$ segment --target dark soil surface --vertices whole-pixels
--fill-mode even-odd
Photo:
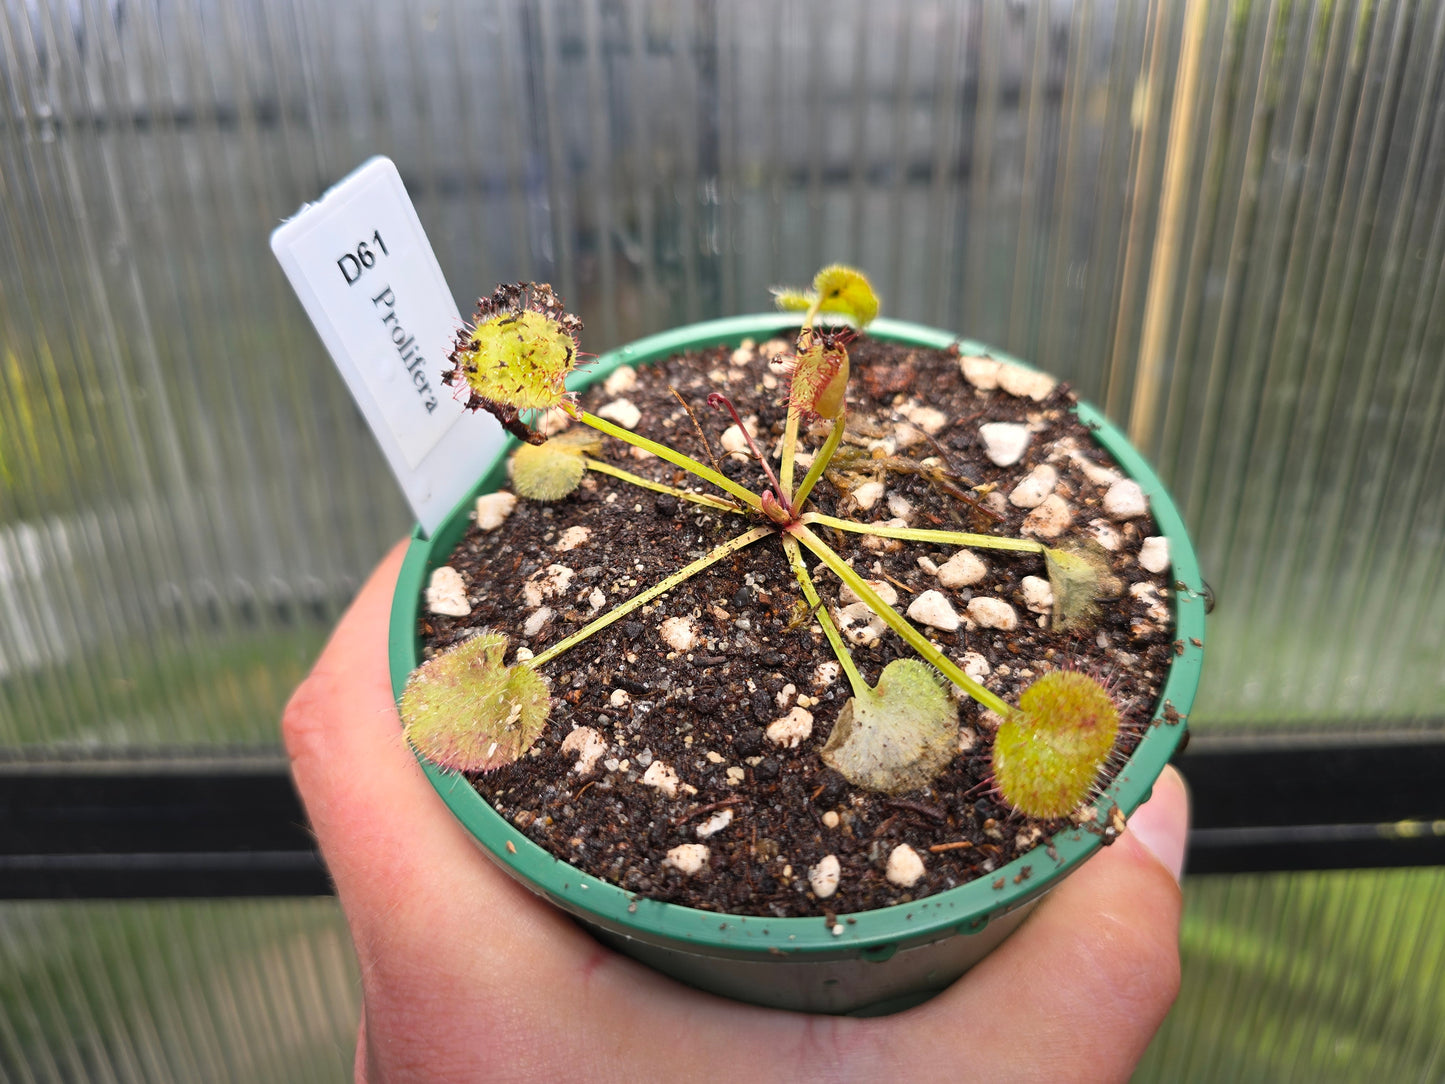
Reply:
[[[715,911],[781,917],[844,914],[917,899],[986,876],[1036,845],[1036,873],[1052,868],[1047,839],[1069,821],[1033,821],[1001,805],[989,781],[990,719],[969,697],[960,699],[961,751],[932,785],[894,798],[860,790],[824,765],[818,755],[850,691],[775,538],[764,538],[563,654],[544,668],[554,700],[548,726],[527,757],[472,781],[498,811],[553,855],[639,895]],[[968,619],[955,631],[924,630],[954,662],[988,670],[984,683],[1010,703],[1040,672],[1068,664],[1107,678],[1127,716],[1114,759],[1121,762],[1149,723],[1173,653],[1168,572],[1149,574],[1136,561],[1143,538],[1159,533],[1149,516],[1109,520],[1097,466],[1113,464],[1074,416],[1062,385],[1041,402],[967,384],[956,351],[931,351],[862,338],[853,345],[848,439],[810,501],[811,509],[871,523],[903,515],[911,526],[1019,536],[1028,511],[1004,499],[1033,467],[1051,460],[1074,516],[1069,536],[1094,536],[1102,520],[1115,535],[1114,570],[1125,588],[1087,632],[1056,633],[1023,602],[1022,578],[1047,575],[1039,555],[979,550],[989,575],[974,586],[942,590],[961,617],[974,594],[1010,602],[1020,621],[1010,633],[976,627]],[[506,632],[514,646],[539,651],[758,521],[684,502],[590,471],[578,492],[552,504],[521,501],[501,529],[482,533],[474,525],[449,562],[464,577],[473,613],[463,618],[427,615],[420,628],[427,656],[482,627]],[[589,410],[623,397],[642,409],[637,430],[707,462],[702,443],[669,384],[691,405],[716,454],[730,417],[705,405],[709,392],[727,392],[766,449],[776,452],[784,426],[786,378],[773,343],[753,351],[718,348],[646,369],[634,388],[609,394],[600,384],[582,398]],[[926,543],[887,542],[823,528],[820,533],[865,576],[893,584],[901,612],[922,591],[941,588],[935,572],[956,550]],[[978,426],[989,421],[1027,422],[1034,432],[1022,462],[1004,469],[985,457]],[[637,474],[700,491],[705,487],[669,464],[606,438],[600,456]],[[552,616],[529,638],[525,585],[548,576],[552,565],[571,573],[564,592],[544,602]],[[561,741],[581,725],[596,728],[609,747],[592,771],[580,776]],[[872,645],[854,649],[856,664],[871,685],[887,662],[913,653],[886,629]],[[765,728],[799,706],[812,715],[812,733],[795,749],[769,742]],[[885,879],[888,856],[900,843],[913,847],[927,867],[923,878],[905,889]],[[842,871],[836,895],[819,900],[809,884],[809,869],[834,854]],[[689,876],[663,863],[670,848],[701,842],[709,849],[704,868]],[[735,454],[724,461],[725,472],[758,493],[766,483],[758,463]],[[672,617],[689,618],[696,643],[679,653],[664,643],[659,627]],[[675,797],[641,781],[656,760],[675,770],[680,785]],[[883,482],[887,494],[864,512],[847,493],[869,479]],[[808,557],[822,599],[836,605],[840,582]],[[697,829],[726,809],[732,822],[701,841]],[[565,532],[581,525],[591,533],[579,546],[559,551]],[[809,451],[821,446],[821,426],[799,444]],[[1140,583],[1153,584],[1158,602],[1138,597]],[[918,433],[942,420],[932,438]]]

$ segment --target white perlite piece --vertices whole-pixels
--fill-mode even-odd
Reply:
[[[1021,526],[1022,533],[1040,538],[1049,539],[1057,538],[1072,525],[1072,510],[1067,501],[1057,494],[1052,494],[1031,511]]]
[[[818,664],[815,669],[813,679],[814,689],[822,689],[828,687],[838,680],[841,675],[841,665],[834,660],[828,660]]]
[[[1048,580],[1044,578],[1030,575],[1023,578],[1020,585],[1025,605],[1030,612],[1046,615],[1052,611],[1054,600],[1052,588]]]
[[[961,624],[960,618],[946,597],[938,590],[929,590],[920,594],[909,606],[906,612],[908,617],[922,624],[944,631],[955,631]]]
[[[937,435],[948,423],[948,416],[942,411],[930,406],[917,406],[905,411],[904,415],[911,424],[930,436]]]
[[[617,688],[612,691],[609,698],[609,704],[612,708],[620,710],[629,707],[632,702],[631,694],[625,689]]]
[[[591,727],[578,727],[570,732],[560,745],[562,754],[576,754],[578,758],[572,770],[580,775],[586,775],[593,771],[598,761],[607,751],[607,745],[600,732]]]
[[[600,610],[606,604],[606,597],[604,593],[600,588],[595,587],[589,592],[587,601],[593,612]]]
[[[553,616],[553,611],[550,607],[542,606],[529,615],[523,625],[523,635],[529,639],[536,637],[543,629]]]
[[[727,828],[732,822],[735,816],[732,809],[724,809],[714,814],[697,826],[696,833],[699,838],[708,838]]]
[[[992,666],[981,653],[974,651],[965,651],[962,657],[962,668],[965,674],[977,680],[981,681],[992,673]]]
[[[620,396],[633,388],[637,382],[637,371],[627,365],[616,370],[607,377],[603,385],[605,393],[611,396]]]
[[[766,729],[766,735],[769,741],[781,747],[795,749],[805,740],[811,736],[813,725],[813,715],[802,707],[794,707],[787,715],[772,722]]]
[[[810,868],[808,876],[810,885],[816,897],[822,900],[831,897],[837,890],[841,876],[841,867],[838,858],[831,854],[821,859],[816,865]]]
[[[1147,500],[1140,485],[1131,479],[1122,479],[1110,486],[1103,499],[1103,506],[1106,513],[1116,519],[1128,519],[1145,515],[1148,510]]]
[[[471,608],[466,596],[466,588],[461,574],[450,566],[441,566],[434,570],[429,580],[425,593],[428,610],[434,614],[450,616],[466,616],[470,614]]]
[[[895,606],[898,601],[897,591],[892,584],[885,580],[873,579],[865,579],[865,583],[886,603],[891,606]],[[845,607],[862,602],[861,598],[857,595],[853,588],[846,583],[841,583],[839,590],[839,605]]]
[[[904,888],[911,887],[921,879],[925,872],[925,867],[922,859],[915,850],[906,844],[900,844],[892,850],[887,861],[886,876],[889,882]]]
[[[849,495],[859,508],[864,511],[871,510],[885,494],[885,487],[883,483],[878,481],[866,481],[850,491]]]
[[[999,599],[987,596],[978,596],[970,600],[966,608],[969,618],[981,627],[1007,631],[1015,629],[1018,623],[1016,611],[1010,604]]]
[[[659,629],[662,639],[672,651],[683,652],[691,650],[696,642],[696,630],[691,617],[676,616],[665,619]]]
[[[533,575],[523,586],[524,601],[528,608],[536,609],[546,600],[566,594],[570,587],[575,574],[572,568],[558,564],[551,564],[544,571]]]
[[[695,875],[705,867],[710,857],[710,850],[706,845],[698,843],[690,843],[676,846],[668,851],[663,864],[676,869],[685,876]]]
[[[485,531],[491,531],[500,527],[514,509],[517,502],[516,496],[510,492],[503,490],[479,496],[475,503],[476,522],[479,529]]]
[[[560,552],[570,551],[586,543],[590,538],[592,533],[590,528],[578,525],[570,527],[563,531],[555,545],[555,549]]]
[[[1046,464],[1039,464],[1009,493],[1009,501],[1016,507],[1026,509],[1036,508],[1052,495],[1058,480],[1058,472],[1053,466]]]
[[[942,565],[937,567],[937,577],[941,585],[947,588],[955,588],[974,585],[982,581],[987,575],[987,567],[984,561],[970,550],[961,549]]]
[[[720,438],[720,443],[724,451],[729,454],[734,454],[747,458],[751,457],[746,436],[738,425],[734,424],[725,429]]]
[[[1144,539],[1139,552],[1138,559],[1140,566],[1153,573],[1163,573],[1170,565],[1169,541],[1167,537],[1161,536],[1152,536]]]
[[[1001,422],[993,422],[980,425],[979,431],[988,459],[999,466],[1010,466],[1021,460],[1029,445],[1031,435],[1027,425],[1021,423]]]
[[[877,641],[885,628],[884,620],[876,614],[864,602],[857,602],[840,608],[837,614],[838,628],[846,640],[854,646],[865,647]]]
[[[1117,551],[1122,542],[1121,534],[1109,521],[1097,518],[1089,521],[1089,527],[1101,547],[1111,552]]]
[[[597,416],[612,421],[624,428],[630,430],[636,427],[641,417],[641,410],[630,401],[624,398],[619,398],[608,403],[598,409]]]
[[[1047,397],[1054,389],[1056,382],[1053,377],[1045,373],[1008,363],[1001,363],[997,373],[998,386],[1009,394],[1018,397],[1025,397],[1038,402]]]
[[[660,760],[654,760],[647,768],[641,780],[643,784],[658,789],[667,796],[673,798],[677,797],[679,784],[679,777],[674,769]]]
[[[960,358],[961,371],[966,381],[979,390],[992,390],[998,386],[998,375],[1002,364],[996,359],[978,356],[966,356]]]

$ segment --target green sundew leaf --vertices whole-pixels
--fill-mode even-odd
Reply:
[[[821,298],[819,312],[842,314],[858,328],[864,327],[877,317],[880,304],[867,278],[856,269],[843,265],[831,265],[818,272],[813,284],[815,295]]]
[[[823,761],[855,785],[886,794],[897,794],[926,785],[946,767],[957,751],[958,722],[956,705],[940,684],[933,669],[917,659],[898,659],[885,666],[876,688],[847,701],[821,753]]]
[[[523,498],[540,501],[554,501],[569,495],[577,489],[586,471],[584,452],[595,452],[602,443],[594,431],[573,428],[539,445],[522,444],[514,451],[510,463],[510,472],[514,490]]]
[[[399,703],[407,740],[421,754],[445,770],[482,773],[512,762],[525,754],[542,731],[550,711],[549,688],[543,675],[524,663],[507,667],[503,662],[508,641],[502,633],[483,631],[427,661],[412,673]]]
[[[812,306],[815,296],[804,291],[788,288],[772,288],[771,293],[773,294],[776,307],[784,311],[806,311]]]
[[[1118,708],[1100,681],[1077,670],[1055,670],[1042,675],[1020,694],[1019,708],[1003,720],[996,733],[993,754],[994,779],[1000,793],[1014,808],[1032,817],[1065,816],[1089,799],[1099,773],[1117,738],[1120,722]]]
[[[1069,631],[1091,626],[1099,618],[1099,600],[1116,596],[1120,590],[1119,580],[1113,575],[1108,553],[1097,542],[1087,541],[1044,550],[1045,562],[1054,599],[1052,626],[1055,631]]]

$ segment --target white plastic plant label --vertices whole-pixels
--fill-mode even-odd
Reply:
[[[501,427],[487,415],[469,415],[440,378],[462,319],[395,165],[384,156],[371,159],[272,233],[271,247],[368,422],[424,531],[430,534],[472,485],[503,443]]]

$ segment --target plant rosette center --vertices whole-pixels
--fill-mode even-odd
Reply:
[[[581,411],[681,451],[751,493],[795,497],[801,486],[773,473],[787,433],[793,335],[674,356],[637,371],[619,368],[542,421],[553,439],[513,461],[514,476],[540,471],[549,499],[513,500],[506,490],[482,499],[460,544],[438,558],[415,628],[426,660],[485,631],[506,641],[508,666],[540,659],[551,708],[533,736],[531,707],[500,723],[529,730],[521,754],[503,764],[512,737],[486,742],[487,769],[465,777],[508,824],[566,863],[637,896],[728,914],[792,917],[845,915],[920,899],[969,883],[1052,875],[1046,842],[1059,831],[1113,832],[1102,789],[1153,724],[1166,678],[1180,652],[1168,547],[1146,501],[1074,413],[1068,393],[1046,377],[987,358],[862,336],[848,343],[847,424],[826,467],[781,519],[760,498],[754,508],[653,453],[579,424]],[[989,711],[944,678],[879,612],[878,601],[916,629],[924,644],[1021,715]],[[1091,743],[1101,767],[1075,779],[1019,751],[1073,749]],[[797,472],[803,476],[832,432],[829,418],[816,414],[799,422]],[[623,602],[642,595],[693,563],[700,569],[576,642],[569,642]],[[1026,539],[1033,549],[997,550],[939,542],[937,531]],[[1082,731],[1045,734],[1050,716],[1088,719]],[[835,411],[836,381],[822,368],[816,400]],[[1008,802],[999,792],[1007,784],[1035,797]],[[857,671],[845,674],[833,636]],[[708,407],[724,395],[737,415]]]

